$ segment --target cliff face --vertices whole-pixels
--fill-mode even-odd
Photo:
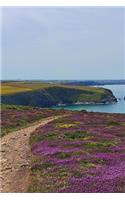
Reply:
[[[104,93],[101,98],[101,102],[104,103],[110,103],[117,102],[117,100],[115,96],[113,94],[111,90],[107,89],[105,89]]]
[[[50,88],[43,89],[27,92],[23,92],[14,94],[7,95],[3,95],[1,101],[5,104],[25,105],[35,106],[44,107],[49,107],[55,105],[56,105],[61,102],[67,104],[72,104],[78,102],[78,101],[84,103],[88,102],[89,103],[112,103],[117,101],[111,91],[103,88],[101,92],[101,90],[99,92],[95,91],[90,91],[72,88],[54,87]]]

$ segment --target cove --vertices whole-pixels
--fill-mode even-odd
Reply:
[[[74,110],[74,111],[77,110],[79,111],[84,110],[95,112],[99,112],[116,113],[125,113],[125,99],[124,101],[125,93],[125,85],[103,85],[105,86],[101,86],[99,87],[103,87],[111,90],[115,96],[117,98],[118,102],[113,104],[97,104],[81,105],[72,105],[56,106],[51,107],[54,109],[59,109]]]

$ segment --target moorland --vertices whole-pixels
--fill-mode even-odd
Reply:
[[[80,101],[84,102],[88,101],[98,103],[113,102],[117,101],[112,92],[104,88],[80,86],[70,86],[59,84],[42,83],[38,82],[34,83],[30,82],[7,82],[2,84],[2,89],[1,93],[2,97],[1,116],[2,127],[1,132],[1,152],[2,192],[77,192],[81,193],[92,192],[118,192],[122,193],[125,192],[125,114],[121,114],[90,112],[84,110],[80,111],[54,110],[50,108],[54,104],[62,103],[71,104]]]

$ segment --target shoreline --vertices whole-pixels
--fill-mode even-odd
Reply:
[[[85,102],[81,103],[83,102],[78,103],[66,104],[59,104],[61,105],[58,104],[54,106],[52,106],[52,107],[56,107],[55,106],[58,107],[73,106],[77,106],[84,105],[108,105],[115,104],[119,101],[118,100],[116,101],[108,102],[102,103],[104,102]]]

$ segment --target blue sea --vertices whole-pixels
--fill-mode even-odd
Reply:
[[[102,105],[103,104],[93,105],[72,105],[68,106],[70,105],[64,106],[58,106],[52,107],[56,109],[60,109],[64,108],[62,109],[73,110],[84,110],[96,112],[100,112],[115,113],[125,113],[125,99],[124,101],[125,93],[125,85],[103,85],[105,86],[100,86],[111,90],[115,96],[117,98],[118,102],[114,104]]]

